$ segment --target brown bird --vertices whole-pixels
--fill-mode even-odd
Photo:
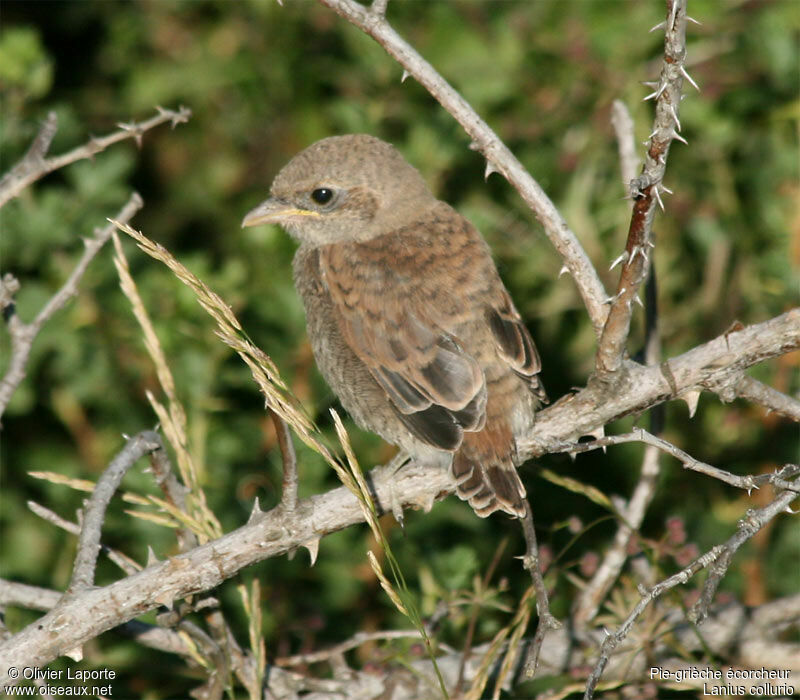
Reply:
[[[306,311],[308,333],[317,365],[344,407],[361,427],[375,432],[416,460],[449,465],[459,495],[483,518],[497,510],[523,517],[526,493],[515,468],[518,458],[515,438],[530,432],[536,410],[547,397],[538,377],[541,363],[534,343],[499,276],[484,239],[468,221],[447,204],[434,198],[420,174],[394,147],[370,135],[347,135],[321,139],[298,154],[278,173],[271,187],[271,197],[246,215],[243,227],[276,222],[301,243],[294,259],[294,281]]]

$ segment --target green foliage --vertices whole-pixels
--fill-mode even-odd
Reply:
[[[569,275],[558,277],[561,262],[516,192],[497,174],[484,181],[484,163],[453,119],[373,41],[323,7],[306,2],[265,2],[35,3],[6,1],[0,40],[0,86],[3,92],[2,147],[4,172],[25,152],[48,110],[56,109],[60,127],[50,152],[61,153],[130,120],[150,117],[155,105],[192,108],[190,123],[147,133],[139,150],[129,141],[44,178],[1,210],[0,264],[22,281],[16,310],[29,321],[66,278],[83,251],[82,241],[138,189],[146,203],[133,225],[163,245],[230,304],[252,339],[272,357],[312,417],[335,443],[328,408],[336,402],[314,368],[290,274],[294,244],[278,228],[240,229],[242,215],[266,196],[271,178],[290,156],[319,137],[365,131],[394,142],[439,193],[481,228],[542,353],[545,385],[553,399],[584,383],[593,366],[594,337]],[[740,322],[762,321],[799,303],[797,225],[798,178],[797,9],[793,0],[745,4],[698,0],[690,10],[704,25],[690,28],[689,68],[703,92],[687,86],[680,117],[689,146],[672,146],[665,183],[675,192],[656,219],[660,320],[665,356],[676,355]],[[663,3],[567,1],[395,2],[387,13],[393,24],[479,111],[551,196],[581,240],[610,290],[617,277],[606,270],[624,243],[629,212],[609,118],[611,101],[620,98],[632,109],[638,143],[648,135],[653,113],[641,81],[657,79],[662,35],[646,31],[663,18]],[[76,298],[45,327],[34,346],[26,377],[4,417],[0,493],[0,576],[59,589],[68,581],[75,540],[33,516],[23,505],[31,498],[72,519],[82,496],[27,476],[29,470],[48,470],[95,480],[128,435],[156,424],[144,391],[160,393],[153,368],[106,249],[93,263]],[[227,531],[244,522],[257,495],[266,508],[279,499],[281,473],[275,435],[249,371],[215,336],[213,324],[194,298],[164,267],[122,241],[188,413],[190,446],[212,507]],[[523,547],[518,528],[500,518],[480,520],[452,497],[426,514],[408,513],[405,534],[391,531],[392,548],[411,590],[419,593],[423,615],[432,613],[437,597],[481,605],[476,642],[485,642],[505,624],[530,581],[515,558]],[[309,570],[307,556],[267,561],[240,576],[261,578],[267,654],[287,654],[335,643],[360,630],[407,624],[382,593],[364,555],[372,543],[367,527],[354,527],[322,540],[317,566]],[[683,405],[669,407],[665,436],[697,458],[737,473],[765,472],[798,457],[795,428],[744,403],[724,405],[707,394],[691,422]],[[577,492],[540,479],[531,465],[523,470],[545,550],[566,553],[548,573],[556,611],[568,612],[582,554],[602,551],[615,527],[606,510]],[[685,471],[665,457],[662,484],[643,533],[657,541],[669,515],[684,518],[689,539],[703,550],[731,535],[749,502],[731,488]],[[797,529],[776,521],[770,548],[753,541],[738,554],[743,565],[763,567],[763,590],[734,575],[722,585],[753,602],[796,590]],[[116,690],[144,686],[152,698],[184,697],[197,679],[164,672],[174,658],[105,643],[92,661],[125,672]],[[629,445],[570,461],[557,455],[541,460],[549,469],[610,494],[628,494],[637,474],[642,450]],[[115,498],[103,539],[144,563],[148,544],[161,556],[175,551],[171,531],[126,516]],[[298,444],[302,498],[339,484],[318,454]],[[752,374],[784,392],[800,389],[796,355],[755,369]],[[379,439],[352,428],[353,447],[363,466],[385,462],[393,453]],[[475,590],[503,537],[510,538],[484,599]],[[230,620],[240,614],[241,598],[232,581],[218,593]],[[466,606],[442,634],[460,646],[470,611]],[[150,477],[138,471],[125,478],[125,490],[156,493]],[[637,353],[643,336],[636,324],[629,350]],[[8,335],[1,331],[0,356],[9,357]],[[247,620],[236,629],[240,644],[248,640]],[[573,514],[580,522],[576,531],[560,525]]]

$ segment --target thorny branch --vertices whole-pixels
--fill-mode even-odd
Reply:
[[[599,438],[590,442],[574,443],[553,448],[549,452],[567,452],[571,454],[576,454],[615,445],[633,442],[640,442],[658,449],[675,457],[682,462],[686,469],[707,475],[730,485],[750,492],[767,483],[793,490],[800,491],[799,487],[778,483],[786,477],[780,472],[769,474],[739,476],[697,460],[681,449],[641,428],[635,428],[633,432]]]
[[[630,183],[634,206],[617,291],[610,301],[611,305],[599,343],[596,361],[596,370],[600,374],[618,371],[622,366],[634,304],[638,299],[638,291],[648,272],[652,247],[652,224],[657,204],[661,204],[660,191],[667,191],[662,183],[666,167],[667,154],[674,138],[683,139],[677,134],[681,129],[678,114],[685,71],[686,48],[685,33],[687,20],[685,0],[667,0],[668,14],[665,24],[664,63],[657,88],[648,98],[656,98],[656,115],[642,174]]]
[[[159,435],[152,431],[145,431],[128,440],[126,445],[103,473],[96,485],[89,501],[84,510],[81,528],[71,581],[66,595],[72,595],[93,586],[96,562],[100,549],[101,531],[107,507],[127,471],[143,456],[164,449]]]
[[[589,678],[584,696],[584,700],[591,700],[595,689],[612,652],[628,634],[636,621],[653,601],[668,590],[687,581],[702,569],[709,568],[710,574],[704,585],[700,600],[690,609],[688,617],[694,622],[701,622],[708,613],[708,608],[718,585],[731,563],[733,556],[740,546],[780,513],[786,511],[794,500],[798,498],[798,493],[794,491],[785,491],[778,496],[768,505],[760,509],[748,511],[747,517],[739,522],[739,530],[723,544],[714,547],[681,571],[648,589],[640,590],[643,597],[620,626],[614,633],[607,636],[601,647],[601,654]]]
[[[11,665],[43,665],[68,649],[72,649],[103,632],[167,602],[213,588],[243,568],[263,559],[283,554],[365,519],[358,499],[345,486],[299,501],[293,514],[274,508],[241,528],[218,539],[164,561],[152,563],[145,570],[102,588],[83,591],[65,603],[58,614],[51,612],[0,645],[0,684],[8,682],[7,671]],[[670,360],[672,389],[663,376],[661,367],[632,366],[632,383],[611,397],[602,384],[596,384],[543,410],[535,432],[521,449],[542,453],[572,440],[576,430],[587,426],[587,433],[619,416],[678,396],[709,375],[714,377],[741,371],[745,367],[800,347],[800,310],[793,310],[769,321],[729,333]],[[402,498],[402,507],[431,507],[433,500],[450,494],[454,488],[447,472],[434,466],[411,464],[398,472],[379,468],[372,471],[375,500],[381,513],[390,511],[391,498]]]
[[[120,123],[118,130],[102,137],[91,137],[87,143],[59,156],[47,157],[47,152],[57,129],[57,116],[55,112],[50,112],[27,153],[0,181],[0,207],[19,194],[26,188],[45,175],[79,160],[90,158],[113,144],[126,139],[134,139],[139,146],[144,133],[166,122],[170,122],[173,128],[178,124],[187,122],[191,115],[191,110],[181,106],[177,111],[157,107],[158,114],[143,122]]]
[[[606,551],[595,573],[578,594],[572,611],[571,622],[577,638],[583,638],[589,623],[596,615],[602,602],[612,587],[627,560],[627,549],[631,536],[640,528],[648,508],[656,493],[660,468],[660,454],[656,447],[648,444],[644,450],[639,478],[627,503],[620,503],[621,517],[613,541]],[[625,183],[631,181],[638,166],[634,143],[634,125],[626,106],[620,100],[615,100],[612,110],[612,122],[618,143],[621,169]],[[656,288],[655,267],[651,265],[649,278],[646,285],[644,364],[657,365],[661,360],[661,345],[658,320],[658,298]],[[651,428],[657,433],[663,420],[664,405],[653,408],[650,415]]]
[[[762,405],[770,412],[774,412],[785,416],[796,422],[800,422],[800,401],[781,392],[743,373],[733,387],[736,397],[744,399]]]
[[[25,377],[28,358],[34,341],[43,325],[77,293],[79,283],[90,262],[105,244],[115,229],[111,223],[101,229],[96,229],[93,238],[84,239],[85,245],[84,253],[65,283],[40,311],[32,322],[25,324],[15,312],[13,298],[14,294],[19,287],[19,283],[10,273],[6,273],[0,281],[0,301],[11,339],[11,355],[6,374],[0,382],[0,416],[1,418],[14,392]],[[128,222],[143,205],[142,198],[134,192],[128,202],[116,216],[120,220]]]

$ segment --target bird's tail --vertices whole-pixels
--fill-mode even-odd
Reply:
[[[462,500],[466,500],[480,517],[486,517],[499,510],[516,517],[524,517],[526,508],[526,492],[513,463],[513,439],[509,430],[484,428],[484,430],[474,433],[466,433],[462,444],[454,455],[451,470],[456,483],[456,493]]]

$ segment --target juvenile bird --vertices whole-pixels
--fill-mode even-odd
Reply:
[[[294,259],[294,281],[306,311],[308,333],[318,367],[344,407],[361,427],[375,432],[420,462],[435,462],[450,468],[458,494],[483,518],[498,510],[520,517],[524,515],[526,492],[514,466],[518,461],[516,438],[531,431],[536,410],[547,397],[538,377],[540,362],[536,347],[499,276],[484,239],[468,221],[447,204],[435,198],[420,175],[393,146],[369,135],[347,135],[321,139],[298,154],[274,178],[270,198],[244,216],[243,227],[276,222],[301,243]]]

